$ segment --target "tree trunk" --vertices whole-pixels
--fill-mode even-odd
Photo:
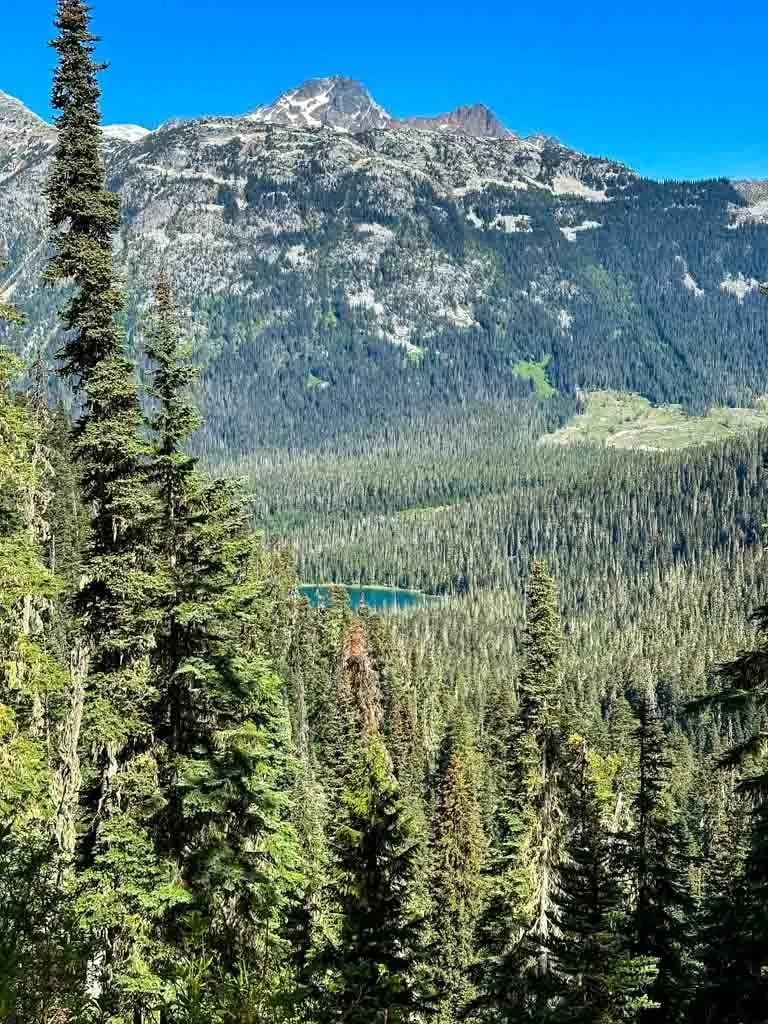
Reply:
[[[54,793],[56,804],[55,834],[61,855],[62,871],[71,861],[75,850],[76,830],[76,814],[81,784],[81,773],[78,747],[82,720],[85,692],[85,683],[89,666],[89,651],[84,642],[77,640],[70,656],[69,709],[61,730],[59,749],[60,764],[54,780]]]

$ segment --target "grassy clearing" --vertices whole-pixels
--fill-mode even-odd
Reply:
[[[555,394],[556,390],[547,377],[547,368],[551,361],[551,355],[547,354],[540,362],[526,361],[519,361],[513,365],[512,372],[518,379],[532,382],[537,396],[544,399],[548,398]]]
[[[671,450],[715,442],[768,426],[768,408],[764,402],[754,408],[737,408],[715,407],[702,416],[690,416],[679,406],[653,406],[649,400],[637,394],[603,391],[582,393],[580,397],[584,410],[560,430],[541,439],[544,444],[571,444],[582,443],[603,444],[611,447],[642,450]]]

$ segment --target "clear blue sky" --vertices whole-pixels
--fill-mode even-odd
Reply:
[[[102,79],[104,120],[155,126],[171,116],[244,112],[309,77],[339,73],[359,79],[393,115],[436,113],[466,102],[485,102],[512,128],[523,133],[544,131],[583,151],[619,158],[642,172],[657,177],[768,177],[768,80],[765,72],[768,43],[768,4],[754,0],[737,3],[683,0],[612,0],[494,0],[459,4],[452,0],[381,0],[369,3],[247,0],[94,0],[94,29],[104,38],[99,54],[112,65]],[[46,49],[54,0],[6,0],[0,22],[0,87],[47,117],[52,51]]]

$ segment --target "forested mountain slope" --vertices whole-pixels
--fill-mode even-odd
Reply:
[[[0,1021],[28,1024],[765,1024],[768,1001],[768,613],[762,533],[768,506],[768,402],[696,416],[625,392],[572,393],[573,383],[613,381],[701,405],[766,389],[758,300],[765,191],[758,183],[659,186],[540,138],[519,139],[479,106],[398,124],[354,81],[315,79],[246,117],[177,123],[156,130],[99,124],[99,65],[85,0],[57,0],[53,102],[59,135],[14,100],[0,95],[0,220],[11,265],[0,300],[0,323],[26,362],[0,344]],[[383,619],[328,582],[328,605],[305,599],[298,579],[402,583],[434,592],[421,608]],[[200,433],[189,331],[205,364],[209,427]],[[107,189],[103,150],[123,200]],[[114,253],[130,290],[125,312]],[[205,462],[188,452],[196,431]]]
[[[439,118],[393,121],[356,82],[328,79],[311,82],[247,116],[172,121],[152,132],[118,127],[104,131],[110,182],[122,195],[123,219],[116,250],[129,293],[128,320],[132,332],[147,304],[147,283],[162,265],[191,319],[202,359],[208,424],[203,446],[247,451],[256,444],[306,440],[347,431],[365,421],[392,421],[430,406],[526,394],[531,386],[512,372],[516,361],[552,356],[548,375],[558,389],[617,388],[701,408],[715,401],[744,401],[768,388],[768,351],[757,290],[768,259],[768,230],[760,182],[649,182],[615,161],[585,156],[541,135],[524,139],[505,129],[483,107],[464,108]],[[23,342],[28,348],[51,345],[56,293],[38,284],[44,260],[45,208],[39,192],[55,145],[55,131],[17,101],[0,93],[0,250],[7,260],[4,291],[32,315]]]

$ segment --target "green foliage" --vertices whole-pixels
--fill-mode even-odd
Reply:
[[[509,325],[484,303],[472,341],[494,339],[490,355],[458,332],[438,332],[416,356],[375,346],[338,289],[319,280],[315,307],[273,329],[233,297],[191,303],[209,319],[189,325],[190,338],[207,334],[207,380],[220,388],[221,324],[236,311],[236,353],[250,368],[211,429],[203,426],[189,394],[197,379],[166,274],[160,275],[145,337],[148,384],[145,403],[126,346],[112,254],[119,202],[106,188],[90,10],[79,0],[58,0],[54,101],[60,131],[48,194],[56,250],[47,277],[65,287],[63,374],[77,396],[78,423],[48,409],[44,364],[37,365],[28,394],[18,384],[19,363],[0,348],[0,1013],[13,1024],[421,1024],[435,1013],[442,1024],[581,1021],[596,1024],[763,1024],[768,960],[768,824],[764,740],[767,621],[759,528],[767,496],[762,433],[680,455],[562,449],[537,443],[573,413],[574,400],[552,390],[545,404],[521,396],[526,376],[541,390],[575,383],[583,342],[554,346],[555,310],[528,300],[527,233],[494,232],[491,286],[510,307]],[[554,201],[541,188],[521,197],[535,251],[566,249],[576,311],[603,340],[587,347],[597,376],[634,380],[640,370],[598,357],[635,338],[638,352],[659,351],[653,387],[698,399],[718,360],[674,387],[665,326],[648,327],[645,255],[639,277],[618,254],[614,233],[635,208],[697,197],[717,219],[736,195],[728,185],[655,185],[626,179],[616,186],[594,240],[571,241],[554,221]],[[445,255],[476,258],[479,232],[427,183],[416,189],[416,219],[403,226],[392,211],[372,209],[357,171],[332,198],[356,225],[381,217],[410,246],[425,222]],[[304,578],[416,585],[446,599],[420,602],[385,622],[335,584],[319,608],[300,597],[294,549]],[[229,439],[264,429],[247,464],[252,489],[205,475],[189,450],[194,435],[208,453],[225,417]],[[380,390],[382,366],[402,376],[384,422],[360,424],[360,410]],[[505,198],[492,186],[472,198],[473,225],[506,224]],[[678,260],[687,237],[681,211],[651,261]],[[245,189],[251,210],[275,200],[275,183],[251,176]],[[513,363],[534,336],[558,355],[537,364]],[[761,601],[755,638],[737,609]],[[289,539],[280,547],[253,533],[254,520]],[[381,280],[398,272],[393,253],[382,254]],[[718,758],[735,776],[722,782],[709,765]],[[355,365],[355,389],[344,388],[343,362]],[[222,194],[229,225],[244,211]],[[677,352],[682,360],[695,335],[684,327]],[[694,696],[696,713],[676,723],[677,711]],[[315,161],[303,200],[316,203]],[[546,146],[544,164],[554,174],[558,154]],[[18,324],[21,316],[5,303],[0,317]],[[720,661],[717,693],[707,674]]]
[[[639,956],[633,952],[629,936],[627,906],[629,893],[621,867],[618,847],[609,825],[612,808],[606,805],[606,794],[611,797],[610,776],[615,769],[587,750],[585,742],[576,736],[572,741],[571,762],[567,768],[569,779],[568,814],[571,823],[558,896],[557,930],[550,943],[558,979],[553,1021],[616,1024],[641,1020],[644,1009],[654,1006],[646,995],[658,972],[652,956]]]
[[[687,1019],[693,976],[693,944],[692,925],[694,905],[691,883],[692,853],[690,840],[669,788],[669,777],[674,765],[657,711],[645,696],[639,705],[636,738],[638,753],[638,787],[633,801],[634,825],[627,839],[628,853],[635,890],[635,899],[630,924],[633,951],[638,955],[651,958],[658,966],[658,974],[649,990],[650,997],[657,1007],[646,1010],[640,1018],[645,1022],[681,1022]]]
[[[426,1005],[419,983],[420,946],[419,925],[409,906],[414,871],[415,845],[381,736],[375,730],[363,741],[358,764],[351,777],[343,799],[344,817],[334,842],[335,874],[332,884],[340,918],[336,937],[319,955],[317,969],[319,993],[315,1019],[329,1022],[348,1021],[352,1024],[405,1024],[418,1020]]]
[[[167,279],[160,278],[147,350],[156,408],[151,424],[154,442],[147,474],[157,492],[157,518],[152,529],[163,586],[151,671],[153,693],[152,726],[162,801],[153,817],[154,844],[172,858],[184,895],[183,916],[195,922],[195,950],[209,959],[208,976],[220,991],[245,974],[252,979],[248,997],[266,1005],[273,997],[270,979],[278,975],[283,952],[279,934],[288,899],[296,883],[297,851],[286,802],[292,783],[289,724],[277,677],[257,647],[256,638],[264,607],[258,544],[248,531],[245,502],[236,486],[204,480],[184,448],[199,419],[187,395],[195,375],[186,357]],[[170,945],[186,929],[167,913],[166,940]]]
[[[156,937],[160,920],[183,895],[174,884],[172,865],[155,846],[149,829],[154,808],[163,802],[154,755],[150,748],[153,690],[148,669],[158,618],[159,587],[150,532],[156,503],[144,472],[148,446],[142,437],[138,387],[118,316],[124,304],[113,269],[112,239],[119,225],[119,198],[107,190],[101,152],[98,71],[89,25],[90,11],[81,0],[58,0],[54,47],[58,55],[52,102],[57,115],[57,147],[47,192],[55,252],[46,273],[48,281],[71,284],[71,295],[60,316],[68,338],[61,353],[63,374],[80,395],[82,407],[72,446],[80,471],[82,499],[91,516],[83,554],[82,576],[74,598],[81,651],[70,711],[67,775],[75,781],[82,768],[84,791],[66,790],[64,816],[73,819],[77,800],[84,816],[76,854],[84,869],[79,879],[78,903],[84,927],[97,948],[89,967],[96,1000],[104,1014],[138,1013],[158,1000]]]
[[[70,902],[58,883],[59,853],[56,843],[55,736],[60,722],[65,673],[50,646],[49,633],[52,608],[61,586],[44,562],[42,548],[45,531],[46,501],[42,471],[43,455],[42,430],[27,399],[14,390],[17,362],[0,348],[0,820],[0,1016],[7,1020],[52,1021],[57,1013],[73,1012],[85,1001],[76,981],[82,953]]]
[[[545,436],[541,441],[551,444],[598,443],[617,448],[666,451],[711,443],[765,428],[768,420],[764,406],[760,403],[754,408],[711,408],[702,416],[689,415],[679,406],[654,406],[643,396],[610,392],[589,392],[580,396],[582,408],[577,416],[554,434]]]
[[[707,1024],[737,1024],[747,1019],[747,1004],[753,993],[755,980],[750,953],[752,941],[750,917],[756,908],[751,902],[745,874],[745,865],[748,834],[746,805],[730,796],[713,828],[712,843],[705,865],[701,899],[696,920],[697,955],[698,967],[695,992],[691,1010],[691,1020],[699,1019]]]
[[[530,381],[538,398],[548,398],[555,394],[556,390],[548,379],[547,374],[547,369],[551,362],[552,356],[548,354],[539,362],[531,361],[519,361],[514,364],[512,370],[514,377],[524,381]]]
[[[479,1004],[489,1020],[500,1011],[504,1019],[538,1020],[551,998],[552,976],[551,940],[557,929],[557,896],[560,886],[561,847],[563,835],[563,809],[560,777],[562,736],[559,708],[561,685],[561,636],[555,584],[544,562],[535,561],[528,581],[525,629],[522,640],[522,664],[517,687],[517,708],[507,737],[502,793],[499,803],[493,891],[482,921]]]
[[[486,843],[474,776],[477,769],[477,756],[472,743],[471,720],[461,708],[450,722],[440,750],[435,781],[435,805],[432,822],[430,851],[432,912],[430,932],[437,987],[437,1019],[448,1024],[461,1019],[462,1012],[475,996],[470,980],[470,969],[475,955],[475,932],[483,901],[482,869],[486,850]]]

